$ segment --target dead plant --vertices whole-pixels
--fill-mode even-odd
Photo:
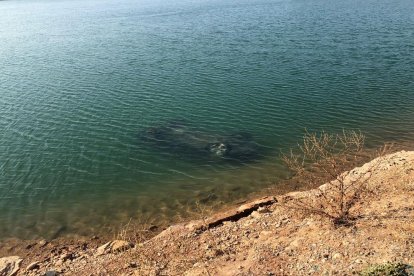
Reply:
[[[154,225],[154,220],[149,217],[142,216],[134,220],[130,219],[126,224],[121,226],[116,235],[115,239],[128,241],[134,244],[138,244],[142,243],[150,238],[155,235],[157,226]]]
[[[361,198],[368,190],[367,184],[373,173],[378,167],[380,162],[375,162],[366,170],[362,173],[357,173],[354,171],[343,172],[346,165],[360,157],[364,147],[365,137],[360,131],[344,130],[338,134],[333,134],[325,132],[315,133],[310,133],[305,130],[303,141],[296,151],[292,150],[287,154],[282,154],[282,159],[285,164],[295,175],[299,177],[303,176],[307,186],[314,187],[322,184],[321,180],[330,179],[330,184],[321,186],[307,196],[300,198],[295,198],[287,202],[287,206],[304,212],[318,215],[330,219],[334,225],[350,225],[355,218],[350,211]],[[384,147],[375,155],[378,157],[383,156],[390,148]],[[308,172],[314,170],[323,173],[310,173]]]

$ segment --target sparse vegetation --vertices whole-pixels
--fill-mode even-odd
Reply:
[[[131,218],[127,224],[121,226],[117,233],[114,237],[114,239],[123,240],[130,242],[134,244],[139,244],[152,237],[158,232],[157,229],[158,227],[154,225],[154,219],[148,218],[142,216],[134,220],[134,222]]]
[[[398,263],[386,263],[384,264],[372,265],[362,271],[361,270],[360,276],[408,276],[410,275],[407,270],[411,267],[410,266],[406,264]]]
[[[324,185],[317,189],[316,196],[305,198],[297,199],[287,202],[287,206],[306,212],[319,215],[328,218],[336,225],[350,225],[354,217],[350,212],[361,197],[367,190],[366,184],[379,163],[375,163],[365,174],[353,175],[352,171],[346,172],[342,172],[347,163],[358,159],[364,148],[365,136],[360,132],[349,130],[343,130],[340,134],[332,134],[324,132],[316,133],[310,133],[306,131],[302,142],[299,146],[297,151],[292,150],[287,154],[282,154],[282,159],[289,169],[297,176],[303,176],[308,186],[315,186],[323,183],[322,179],[327,177],[330,181],[330,185]],[[377,152],[377,156],[382,156],[388,148],[384,147],[382,150]],[[323,173],[306,173],[310,170],[316,169]]]

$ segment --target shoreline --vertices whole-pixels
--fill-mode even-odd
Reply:
[[[17,275],[41,275],[47,271],[53,271],[67,275],[73,275],[82,268],[88,267],[94,271],[108,275],[116,271],[121,271],[128,273],[139,271],[140,275],[149,275],[155,270],[174,272],[192,272],[186,275],[206,275],[206,266],[209,270],[214,271],[213,275],[229,275],[220,270],[221,265],[240,262],[243,268],[246,260],[233,259],[231,251],[237,251],[238,247],[250,242],[250,238],[256,242],[256,246],[268,243],[269,235],[273,238],[277,236],[287,244],[279,255],[287,251],[300,248],[302,243],[292,239],[292,234],[284,228],[284,224],[287,228],[295,219],[298,223],[299,230],[310,223],[314,228],[312,233],[320,234],[324,231],[336,235],[335,230],[326,222],[315,228],[315,224],[322,223],[315,217],[306,217],[294,213],[290,214],[291,210],[285,210],[279,205],[283,198],[302,196],[313,192],[312,190],[297,192],[292,192],[282,195],[270,196],[251,201],[240,206],[223,212],[217,212],[210,217],[177,224],[170,227],[146,241],[110,241],[101,239],[97,237],[73,239],[58,239],[50,241],[18,241],[1,243],[0,250],[0,257],[13,256],[19,256],[22,260],[19,264],[20,269]],[[414,175],[414,151],[401,151],[386,156],[386,165],[376,178],[381,178],[381,185],[387,181],[401,182],[404,178],[409,189],[405,196],[399,190],[408,188],[395,184],[395,191],[399,191],[399,196],[411,197],[414,192]],[[198,262],[193,261],[191,266],[174,265],[166,264],[159,269],[155,263],[164,263],[166,258],[181,263],[185,252],[175,245],[177,243],[184,245],[190,244],[186,250],[193,251],[194,257]],[[406,199],[399,203],[409,205],[402,208],[405,213],[405,217],[413,216],[414,204]],[[339,229],[340,234],[345,236],[351,233],[348,229]],[[355,263],[353,269],[360,268],[369,262]],[[375,160],[351,171],[362,170]],[[295,238],[301,240],[306,239],[309,235],[300,235]],[[388,193],[384,196],[390,197],[388,187],[379,187]],[[252,226],[253,222],[262,222],[265,226]],[[270,235],[275,229],[281,233],[277,235]],[[277,247],[283,244],[279,241],[271,245]],[[406,223],[409,228],[414,230],[414,224]],[[273,226],[267,220],[278,220]],[[342,258],[332,256],[331,260],[337,261]],[[168,256],[158,255],[158,252],[165,252]],[[377,207],[378,211],[386,211],[388,205],[381,210]],[[414,236],[406,234],[410,238],[414,243]],[[261,265],[254,262],[251,268]],[[408,258],[412,253],[403,252]],[[131,259],[139,259],[135,265]],[[235,239],[235,244],[226,243]],[[334,256],[344,256],[343,252]],[[374,200],[372,204],[380,204]],[[222,235],[227,236],[223,241]],[[236,267],[228,268],[233,271]],[[200,242],[200,239],[208,242]],[[262,239],[263,235],[267,237]]]
[[[0,239],[0,243],[10,240],[35,241],[44,239],[48,240],[63,239],[85,239],[95,236],[108,239],[115,238],[123,228],[132,224],[136,227],[142,224],[146,224],[153,229],[157,228],[157,232],[172,225],[199,218],[199,208],[203,209],[203,212],[210,215],[214,213],[226,211],[250,200],[266,196],[270,194],[275,194],[279,195],[289,192],[301,190],[308,190],[317,186],[309,186],[300,179],[294,178],[280,178],[279,176],[274,179],[270,178],[266,180],[258,179],[258,185],[256,182],[248,192],[243,192],[226,190],[222,196],[219,189],[207,189],[200,193],[200,197],[191,198],[187,203],[180,202],[182,206],[171,206],[167,207],[162,201],[160,205],[154,203],[159,212],[143,213],[136,213],[135,216],[127,216],[122,220],[114,219],[110,218],[108,222],[101,225],[98,220],[99,227],[95,225],[89,225],[94,228],[89,227],[83,223],[88,217],[94,221],[101,215],[91,217],[91,213],[79,217],[77,221],[72,221],[76,227],[66,223],[60,224],[52,223],[50,227],[44,226],[44,235],[38,229],[34,229],[34,234],[30,234],[28,237],[20,235],[13,236],[9,235]],[[348,170],[354,167],[359,166],[371,159],[376,148],[367,147],[356,162],[351,162],[345,166],[342,170]],[[395,141],[387,143],[395,145],[392,151],[402,150],[406,150],[414,147],[414,143],[410,141],[402,142]],[[270,160],[265,166],[265,173],[270,175],[274,163]],[[7,233],[12,233],[13,229],[10,225]],[[27,228],[22,231],[30,232],[31,228]],[[130,207],[126,212],[137,209]],[[327,177],[324,181],[329,181]],[[179,208],[174,211],[174,207]],[[311,175],[316,172],[310,172]],[[232,193],[237,195],[228,195]],[[79,228],[80,225],[85,228]],[[22,228],[16,231],[21,231]]]

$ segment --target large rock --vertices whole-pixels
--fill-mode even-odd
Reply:
[[[6,257],[0,258],[0,276],[11,276],[16,275],[18,271],[20,268],[21,263],[23,259],[17,256],[9,256],[11,257]]]
[[[129,242],[122,240],[116,240],[106,243],[98,248],[95,254],[97,256],[98,256],[110,253],[120,252],[125,251],[133,247],[133,244]]]
[[[261,214],[257,210],[262,207],[271,205],[277,201],[275,197],[269,196],[270,197],[265,197],[246,203],[235,209],[230,210],[225,212],[222,212],[212,216],[205,220],[193,222],[188,223],[185,227],[191,231],[197,231],[204,230],[215,227],[224,223],[228,221],[236,221],[242,218],[251,215],[254,211],[259,215]]]

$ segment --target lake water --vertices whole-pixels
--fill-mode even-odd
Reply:
[[[0,1],[0,237],[36,238],[75,234],[88,235],[103,232],[137,218],[150,218],[159,221],[171,221],[195,212],[194,201],[215,205],[240,199],[287,176],[278,154],[299,142],[303,129],[337,131],[343,128],[359,129],[367,135],[370,145],[388,141],[410,141],[414,135],[414,0],[325,1],[321,0],[227,0],[221,1],[75,0],[10,1]],[[248,133],[260,152],[251,159],[229,160],[176,145],[176,141],[150,142],[142,137],[177,123],[181,124],[175,132],[185,131],[188,137],[211,137],[212,141],[237,133]]]

